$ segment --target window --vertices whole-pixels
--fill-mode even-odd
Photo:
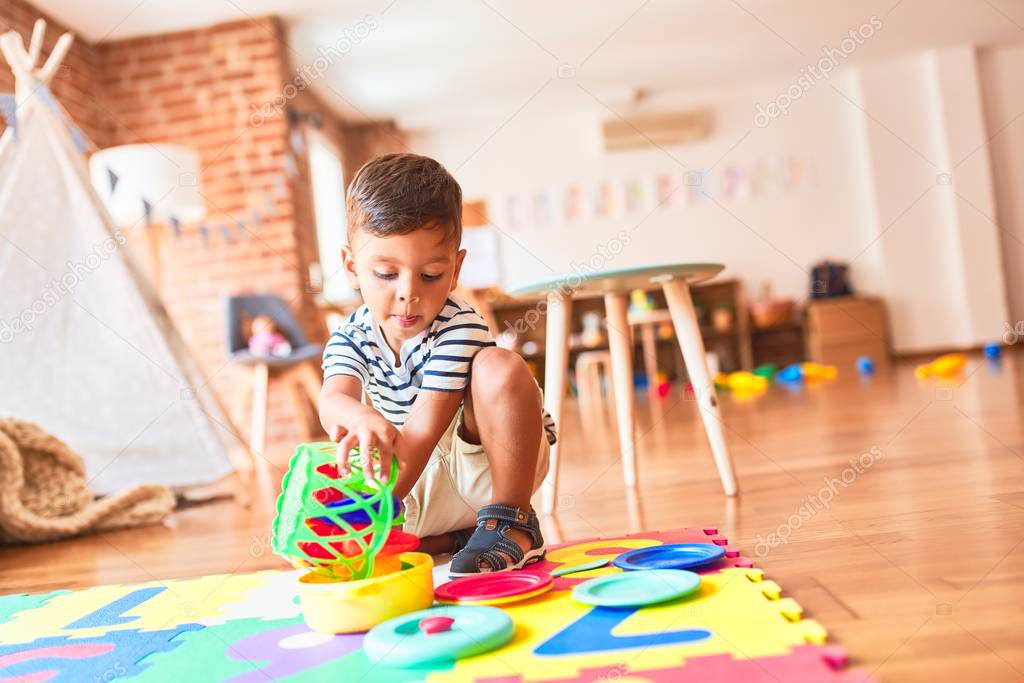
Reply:
[[[329,301],[348,301],[358,298],[343,271],[340,253],[346,239],[347,226],[344,201],[344,182],[339,152],[326,136],[314,129],[307,127],[307,134],[315,218],[323,283],[323,295]]]

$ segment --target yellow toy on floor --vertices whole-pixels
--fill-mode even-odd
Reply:
[[[807,380],[831,380],[836,379],[838,372],[836,366],[830,365],[825,365],[813,362],[803,362],[801,366],[803,378]]]
[[[725,387],[733,391],[751,393],[764,391],[768,388],[769,382],[767,378],[745,371],[739,371],[727,374],[719,374],[715,379],[715,385]]]
[[[967,361],[967,357],[961,353],[952,353],[941,356],[930,363],[919,365],[915,370],[915,376],[919,379],[924,379],[930,377],[949,377],[960,373],[966,365]]]

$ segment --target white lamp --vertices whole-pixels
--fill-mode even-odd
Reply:
[[[158,144],[136,144],[108,148],[94,153],[90,159],[90,171],[93,184],[116,224],[120,226],[130,226],[145,220],[144,200],[152,206],[151,219],[164,221],[172,217],[184,223],[200,220],[206,216],[206,209],[200,189],[199,156],[194,151],[178,145]],[[111,172],[117,180],[112,184]]]

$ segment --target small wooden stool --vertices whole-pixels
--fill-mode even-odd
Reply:
[[[602,386],[602,375],[609,383],[611,389],[612,374],[611,365],[611,354],[607,351],[597,350],[579,353],[575,365],[576,384],[581,415],[599,415],[603,412],[604,402],[604,394]]]

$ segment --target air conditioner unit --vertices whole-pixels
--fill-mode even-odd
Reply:
[[[634,117],[609,119],[602,124],[605,151],[614,151],[647,147],[685,144],[706,138],[710,133],[710,112],[706,110],[694,110],[696,111],[655,114]]]

